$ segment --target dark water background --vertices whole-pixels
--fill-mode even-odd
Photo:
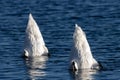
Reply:
[[[120,80],[120,0],[0,0],[0,79],[3,80],[10,80],[19,79],[24,80],[28,79],[51,80],[91,80]],[[88,71],[83,71],[74,76],[69,72],[68,67],[68,62],[70,51],[71,46],[72,48],[72,35],[74,31],[74,24],[76,23],[82,27],[82,28],[86,33],[88,40],[90,44],[93,55],[96,59],[96,60],[101,62],[103,64],[102,65],[107,69],[96,72]],[[34,15],[33,16],[40,27],[43,36],[47,46],[51,55],[47,60],[45,57],[45,61],[37,60],[30,61],[25,59],[21,58],[23,47],[25,35],[25,30],[27,25],[28,17],[28,16],[30,12]]]

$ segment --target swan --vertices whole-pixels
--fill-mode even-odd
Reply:
[[[46,46],[45,47],[45,43],[43,39],[42,35],[38,26],[36,22],[32,16],[31,12],[29,15],[29,17],[28,24],[26,30],[25,34],[26,32],[25,38],[24,55],[26,57],[32,57],[46,55],[48,54],[48,50]]]
[[[73,36],[73,46],[71,50],[70,59],[70,69],[72,69],[74,71],[81,69],[99,69],[100,68],[100,64],[93,58],[90,48],[89,44],[86,38],[86,36],[84,32],[81,28],[81,27],[76,24],[75,25],[75,30]]]

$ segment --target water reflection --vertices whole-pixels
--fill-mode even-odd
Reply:
[[[42,56],[40,57],[30,58],[26,58],[26,64],[28,68],[28,72],[30,76],[31,79],[37,79],[38,77],[41,78],[46,75],[46,72],[44,70],[46,67],[46,62],[48,59],[48,57],[46,56]]]
[[[85,70],[80,70],[73,73],[71,74],[74,75],[75,80],[94,80],[94,75],[98,72],[96,70],[92,70],[89,69]]]

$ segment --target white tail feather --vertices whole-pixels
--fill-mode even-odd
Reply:
[[[91,52],[90,47],[86,38],[86,36],[84,32],[81,28],[82,27],[79,27],[76,23],[75,25],[75,31],[73,35],[73,39],[74,43],[73,41],[73,46],[70,57],[70,63],[71,65],[72,61],[75,61],[77,63],[78,67],[78,69],[93,68],[94,63],[95,64],[99,64],[97,62],[93,57]]]
[[[29,18],[28,23],[26,30],[26,34],[25,45],[25,50],[24,48],[25,52],[29,52],[27,54],[28,56],[27,57],[41,56],[41,55],[49,53],[48,52],[48,50],[46,46],[45,47],[45,43],[43,39],[42,35],[36,22],[32,16],[32,14],[29,14]]]

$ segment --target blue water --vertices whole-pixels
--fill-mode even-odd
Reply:
[[[120,0],[0,0],[0,79],[3,80],[12,80],[19,79],[24,80],[28,79],[43,80],[120,80]],[[74,27],[75,23],[76,23],[81,26],[84,31],[86,32],[87,38],[91,47],[91,50],[93,55],[96,60],[101,62],[101,63],[105,69],[100,71],[82,71],[74,75],[68,70],[68,61],[70,53],[70,50],[72,46],[72,36],[74,31]],[[47,47],[48,47],[50,55],[52,55],[48,58],[45,58],[45,61],[39,61],[39,59],[33,60],[28,60],[21,57],[23,51],[25,35],[25,30],[27,25],[28,17],[28,16],[30,12],[34,15],[33,16],[38,24],[45,41]]]

